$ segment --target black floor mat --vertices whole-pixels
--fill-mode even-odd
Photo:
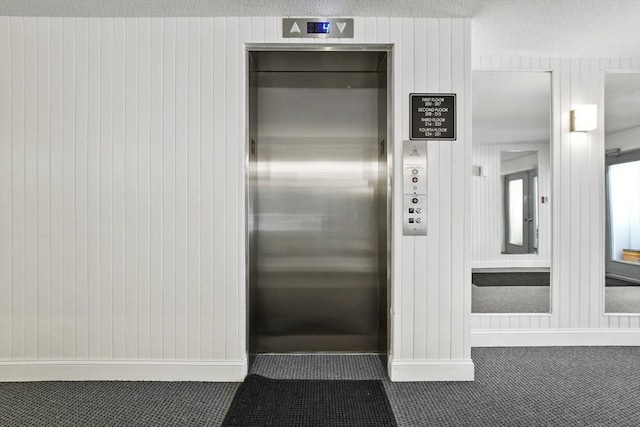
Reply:
[[[633,282],[616,278],[609,277],[605,277],[605,285],[608,287],[632,286],[640,286],[640,284]]]
[[[550,273],[546,272],[515,272],[511,273],[472,273],[472,283],[477,286],[549,286],[550,280]]]
[[[295,380],[289,379],[279,380],[267,378],[259,375],[248,375],[236,393],[222,426],[276,426],[280,427],[299,426],[397,426],[396,422],[383,385],[381,380]]]

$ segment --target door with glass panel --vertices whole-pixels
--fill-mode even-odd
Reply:
[[[613,155],[607,157],[606,178],[607,213],[607,222],[606,233],[607,237],[606,272],[607,276],[633,282],[640,282],[640,150],[635,150],[624,153],[617,152]]]
[[[510,174],[504,176],[504,195],[505,239],[504,254],[524,254],[537,252],[537,206],[535,202],[537,198],[537,170],[529,170]]]

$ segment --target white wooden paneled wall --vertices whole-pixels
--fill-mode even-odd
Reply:
[[[551,150],[552,162],[552,193],[550,198],[552,211],[552,311],[550,315],[502,315],[472,314],[472,345],[555,345],[640,344],[640,315],[604,315],[604,140],[603,136],[604,72],[610,70],[640,70],[640,58],[552,58],[496,56],[479,56],[473,58],[473,69],[527,70],[538,69],[552,70],[553,99],[552,116],[553,133]],[[600,119],[598,129],[587,133],[570,133],[570,111],[573,106],[589,103],[598,105]]]
[[[240,120],[238,28],[222,19],[5,18],[0,18],[1,102],[0,241],[1,301],[0,358],[38,360],[239,360],[245,356],[241,345],[240,278],[240,184],[238,180]],[[213,62],[216,55],[230,60]]]
[[[204,366],[193,378],[239,381],[246,370],[244,241],[245,43],[327,43],[323,40],[281,39],[280,18],[42,18],[0,17],[0,332],[0,378],[45,379],[60,371],[59,378],[186,379],[185,366]],[[401,140],[408,139],[408,94],[413,91],[458,93],[458,141],[429,143],[429,237],[402,237],[400,224],[401,188],[394,188],[392,361],[395,379],[471,379],[474,371],[470,358],[470,213],[469,209],[471,152],[470,135],[470,21],[454,19],[355,18],[355,39],[334,42],[394,44],[394,183],[400,183]],[[155,361],[163,371],[152,371],[146,376],[122,367],[144,368]],[[68,361],[68,371],[48,369],[53,361]]]
[[[539,195],[549,197],[551,193],[550,166],[550,147],[548,143],[536,144],[532,143],[528,144],[479,144],[473,146],[472,164],[484,167],[488,171],[487,176],[473,176],[472,181],[472,268],[535,267],[549,267],[551,263],[551,204],[539,204],[539,245],[537,254],[509,255],[502,255],[504,234],[503,195],[503,182],[500,170],[501,166],[501,151],[537,151],[538,157]]]
[[[401,153],[400,141],[408,139],[409,107],[406,96],[411,92],[452,92],[458,94],[458,138],[456,142],[428,142],[428,237],[402,237],[399,221],[401,217],[401,189],[396,187],[394,197],[395,220],[394,243],[394,290],[393,363],[405,360],[407,364],[397,363],[398,369],[391,376],[400,379],[421,379],[414,377],[423,365],[415,361],[467,360],[467,375],[453,375],[448,378],[469,379],[474,375],[470,361],[469,322],[470,302],[470,288],[464,284],[470,283],[470,211],[467,204],[470,199],[470,177],[467,172],[471,166],[470,122],[470,22],[461,20],[404,19],[390,21],[398,23],[396,36],[391,26],[391,41],[396,44],[394,63],[395,119],[395,183],[401,183],[400,167]]]

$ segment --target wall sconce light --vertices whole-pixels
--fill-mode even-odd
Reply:
[[[571,112],[571,132],[581,132],[594,130],[597,126],[597,105],[593,104],[585,104],[587,105],[576,106]]]

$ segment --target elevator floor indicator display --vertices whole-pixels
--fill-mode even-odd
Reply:
[[[283,18],[283,24],[282,29],[284,38],[317,38],[321,37],[328,38],[353,38],[354,28],[354,20],[351,18]]]

